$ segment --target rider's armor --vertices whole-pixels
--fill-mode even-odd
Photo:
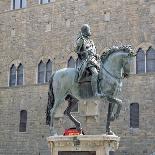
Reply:
[[[88,25],[85,24],[81,29],[81,33],[82,32],[80,36],[77,40],[76,45],[76,53],[77,53],[79,58],[81,61],[81,62],[77,67],[79,72],[79,76],[78,80],[79,82],[85,69],[89,69],[90,73],[91,71],[92,76],[91,80],[91,84],[94,95],[98,96],[98,90],[97,83],[98,75],[98,71],[100,67],[98,60],[98,56],[99,57],[96,53],[96,49],[94,43],[89,37],[91,33],[90,34],[90,29]]]
[[[93,41],[88,38],[80,37],[77,41],[77,47],[80,47],[79,45],[81,45],[80,51],[79,49],[79,51],[76,50],[78,54],[80,59],[86,61],[87,61],[87,65],[88,69],[89,67],[93,67],[95,66],[98,70],[99,68],[99,61],[98,63],[97,58],[96,49]]]

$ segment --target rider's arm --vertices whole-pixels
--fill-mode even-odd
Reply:
[[[78,40],[77,38],[76,47],[76,53],[80,54],[81,49],[84,43],[84,41],[82,37],[81,36]]]
[[[96,58],[96,59],[100,59],[100,55],[96,53],[96,48],[94,43],[92,39],[91,41],[93,48],[93,53]]]

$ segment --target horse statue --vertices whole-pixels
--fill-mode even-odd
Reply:
[[[107,134],[113,134],[110,128],[110,122],[118,118],[121,109],[121,105],[122,101],[117,98],[121,90],[122,84],[123,79],[128,77],[130,72],[130,66],[131,58],[137,55],[132,51],[131,46],[123,46],[119,47],[115,46],[103,53],[100,58],[100,68],[98,80],[98,91],[102,94],[101,99],[105,99],[109,102],[109,106],[108,110],[106,130]],[[88,77],[81,82],[78,82],[78,72],[76,68],[63,68],[53,73],[51,77],[49,82],[48,101],[46,113],[46,122],[50,127],[51,135],[57,134],[53,125],[53,121],[55,113],[57,109],[64,101],[64,100],[68,101],[68,105],[64,113],[66,115],[72,120],[76,127],[76,129],[81,131],[81,123],[74,118],[71,113],[70,113],[76,103],[81,99],[85,100],[93,98],[99,98],[94,96],[91,89],[91,82]],[[114,107],[116,108],[116,112],[114,114]]]

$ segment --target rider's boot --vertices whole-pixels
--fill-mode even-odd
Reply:
[[[94,76],[92,75],[91,83],[92,89],[94,96],[98,97],[102,97],[102,94],[98,93],[98,87],[97,80],[98,76]]]

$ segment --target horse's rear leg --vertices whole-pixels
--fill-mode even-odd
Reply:
[[[77,130],[80,131],[81,131],[81,123],[75,119],[76,118],[72,116],[70,112],[71,112],[71,111],[75,106],[79,100],[74,97],[71,95],[66,95],[68,96],[64,99],[67,101],[68,101],[68,106],[64,112],[64,114],[68,116],[69,117],[72,122],[73,120],[73,122],[75,125]]]
[[[114,116],[116,120],[119,116],[122,106],[122,101],[118,99],[116,99],[117,109],[115,114],[114,115]]]
[[[59,106],[63,101],[64,100],[56,100],[52,109],[51,110],[51,116],[50,129],[50,134],[53,135],[57,135],[57,133],[54,127],[54,118],[56,111]]]

